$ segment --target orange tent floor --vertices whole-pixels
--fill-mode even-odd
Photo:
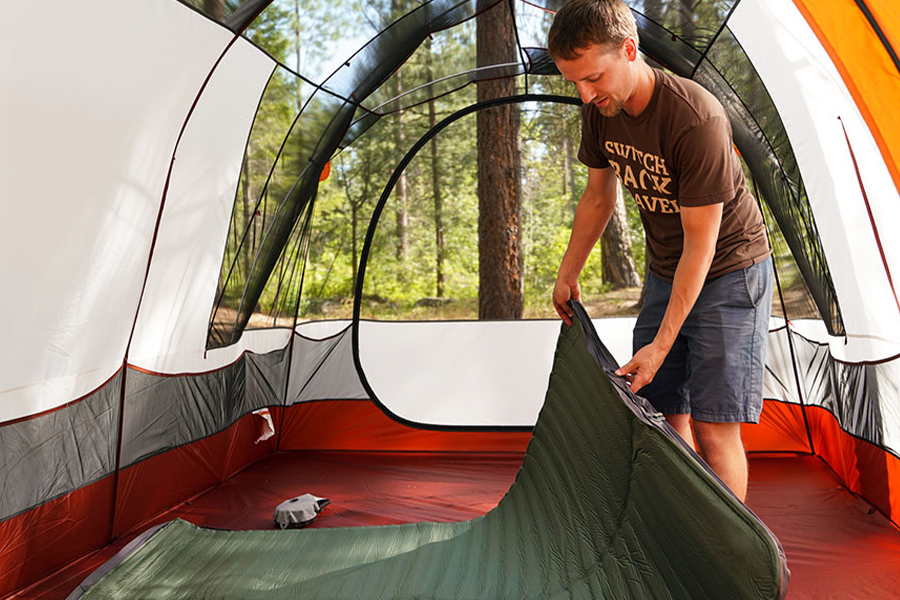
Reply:
[[[178,517],[206,527],[230,529],[273,529],[272,509],[285,499],[308,492],[333,501],[310,527],[334,527],[428,521],[455,521],[473,518],[490,510],[510,487],[523,457],[515,453],[464,454],[438,453],[301,451],[272,453],[222,484],[149,522],[146,527]],[[751,455],[748,505],[782,541],[792,574],[787,599],[791,600],[861,599],[872,600],[900,599],[900,530],[863,500],[849,493],[821,460],[813,456],[781,455]],[[74,563],[11,598],[64,599],[85,576],[117,552],[132,536],[128,536]]]

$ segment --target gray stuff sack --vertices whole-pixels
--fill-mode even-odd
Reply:
[[[308,493],[285,501],[276,507],[273,518],[276,524],[282,529],[303,527],[309,524],[317,517],[324,507],[330,504],[330,500],[326,498],[320,498]]]

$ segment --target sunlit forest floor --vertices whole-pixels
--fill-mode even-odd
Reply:
[[[362,317],[372,319],[407,320],[477,320],[478,310],[477,299],[468,299],[458,300],[427,298],[419,300],[413,307],[404,307],[371,299],[362,309]],[[624,316],[638,315],[641,287],[633,287],[601,293],[584,293],[582,301],[591,317]],[[523,319],[554,319],[558,317],[551,303],[550,292],[545,296],[526,298]]]
[[[422,298],[410,306],[377,297],[365,297],[361,309],[361,318],[376,320],[431,321],[438,320],[476,320],[478,313],[478,299]],[[630,316],[638,315],[641,287],[634,287],[600,293],[584,293],[582,301],[591,317]],[[310,303],[309,309],[299,318],[299,322],[319,320],[350,319],[353,313],[352,299],[329,299]],[[527,298],[523,316],[526,319],[552,319],[557,317],[548,292],[546,296]],[[272,319],[255,314],[250,327],[272,326]],[[291,325],[288,321],[279,318],[278,325]]]
[[[583,303],[589,315],[594,318],[612,316],[635,316],[639,313],[640,305],[641,287],[631,287],[618,290],[614,290],[601,294],[592,295],[584,294]]]
[[[375,320],[432,321],[477,320],[478,305],[476,299],[422,298],[410,306],[378,297],[365,297],[361,311],[361,318]],[[591,317],[637,316],[640,308],[641,287],[632,287],[600,293],[585,292],[582,301]],[[316,302],[310,302],[306,311],[298,317],[298,323],[309,321],[351,319],[353,315],[353,302],[351,298],[341,299],[323,299]],[[818,314],[803,288],[785,290],[783,295],[792,318],[818,318]],[[548,294],[543,296],[526,299],[524,319],[557,319]],[[275,320],[270,316],[253,314],[248,328],[290,327],[293,319],[282,316]],[[776,295],[773,299],[772,316],[783,316],[780,298]],[[220,317],[236,318],[233,310],[220,310]]]

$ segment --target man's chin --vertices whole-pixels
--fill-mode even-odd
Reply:
[[[598,106],[602,116],[609,118],[617,116],[621,111],[623,107],[621,103],[616,102],[609,100],[601,106]]]

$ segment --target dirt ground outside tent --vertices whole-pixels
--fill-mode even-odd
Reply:
[[[363,319],[408,320],[474,320],[477,315],[477,299],[454,300],[450,299],[421,299],[414,307],[402,307],[378,298],[364,299]],[[640,311],[641,287],[629,287],[599,293],[583,290],[582,302],[593,318],[637,316]],[[316,310],[298,317],[298,323],[326,319],[350,319],[354,316],[352,299],[329,299],[316,303]],[[804,308],[797,315],[794,309],[788,317],[792,319],[819,318],[804,289],[784,290],[784,299],[787,306]],[[557,316],[550,302],[549,292],[545,302],[526,303],[523,319],[553,319]],[[273,320],[272,316],[256,313],[251,318],[248,328],[291,327],[292,318],[283,316]],[[785,316],[777,293],[773,299],[772,316]]]

